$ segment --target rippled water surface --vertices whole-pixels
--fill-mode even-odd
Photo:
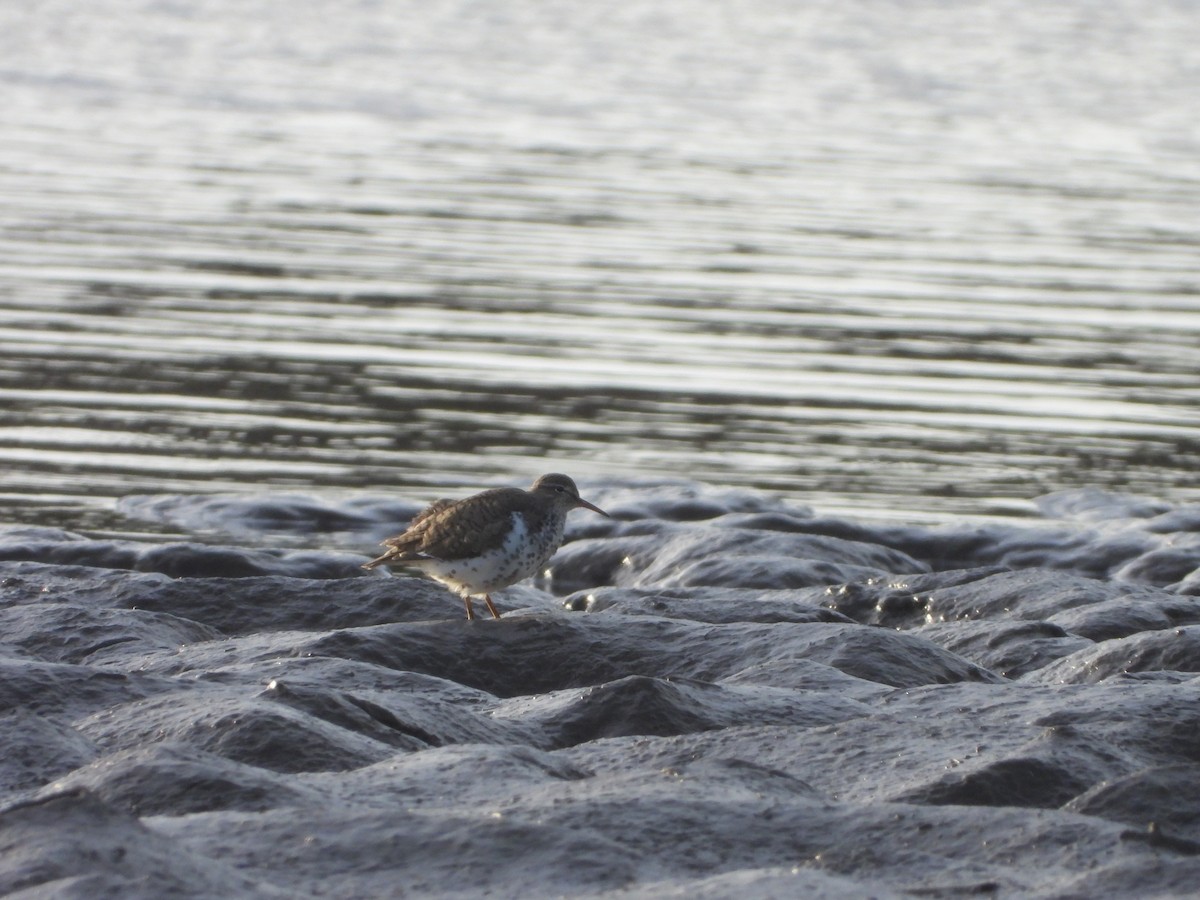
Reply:
[[[370,491],[426,497],[559,469],[586,478],[677,477],[767,489],[829,511],[914,520],[1027,513],[1038,494],[1088,484],[1185,501],[1200,498],[1200,133],[1195,4],[985,2],[961,9],[938,3],[621,2],[616,9],[572,3],[202,2],[73,2],[8,5],[0,19],[0,517],[92,530],[125,529],[113,506],[125,494]]]

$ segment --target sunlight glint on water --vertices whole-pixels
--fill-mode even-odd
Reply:
[[[264,5],[248,31],[241,6],[219,0],[191,10],[154,5],[116,17],[106,2],[8,16],[0,156],[0,501],[9,520],[107,529],[114,499],[132,493],[364,490],[429,496],[449,487],[518,482],[555,467],[586,477],[685,477],[771,490],[831,512],[921,520],[1030,512],[1036,495],[1090,484],[1184,501],[1197,499],[1200,344],[1200,173],[1188,9],[1072,4],[1035,18],[1000,0],[966,12],[911,6],[793,10],[755,1],[730,20],[698,2],[664,12],[636,2],[598,19],[546,4],[505,4],[483,19],[396,0],[309,18]],[[44,58],[56,39],[72,41],[71,53]]]

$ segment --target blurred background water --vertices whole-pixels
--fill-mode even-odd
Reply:
[[[314,0],[44,0],[0,6],[0,520],[106,531],[127,528],[113,508],[118,497],[140,493],[375,492],[426,498],[563,469],[579,478],[685,478],[769,490],[830,512],[913,521],[1029,513],[1038,494],[1088,484],[1182,501],[1200,499],[1200,10],[1196,3],[885,0],[625,0],[609,5],[560,0]]]

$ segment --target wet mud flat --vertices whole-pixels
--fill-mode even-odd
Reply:
[[[499,594],[502,620],[464,621],[459,601],[422,578],[368,576],[356,567],[409,510],[404,504],[286,498],[154,497],[127,508],[183,527],[223,521],[241,537],[223,545],[100,540],[51,528],[9,527],[0,536],[0,893],[58,897],[703,896],[1181,896],[1200,882],[1200,508],[1087,490],[1044,497],[1041,519],[1015,523],[863,524],[741,490],[596,482],[586,488],[615,520],[575,520],[547,579]],[[285,521],[292,535],[286,550],[263,549]]]

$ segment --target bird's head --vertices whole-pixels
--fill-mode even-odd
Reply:
[[[541,476],[534,483],[530,489],[532,493],[547,497],[565,511],[576,508],[585,508],[605,516],[610,517],[602,509],[581,498],[577,487],[571,478],[563,474],[553,473]]]

